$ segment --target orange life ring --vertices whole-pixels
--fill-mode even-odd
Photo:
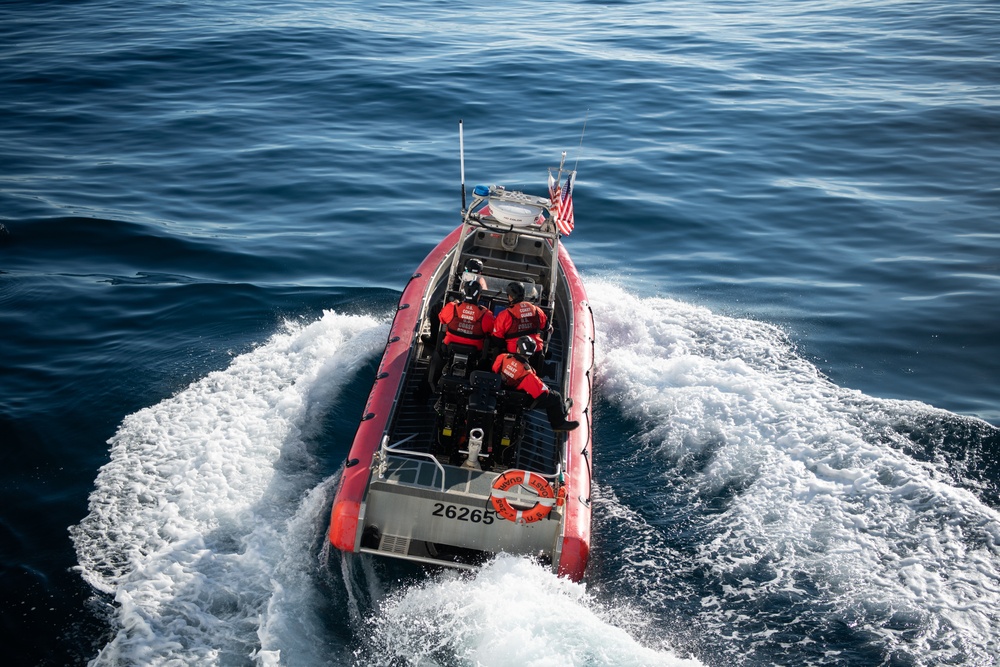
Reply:
[[[556,503],[553,489],[546,479],[538,474],[522,470],[505,470],[492,484],[491,501],[496,512],[503,518],[516,523],[533,523],[546,517]],[[519,498],[508,492],[513,488],[527,485],[538,494],[538,501],[531,507],[527,509],[518,509],[509,501],[512,497],[515,501]]]

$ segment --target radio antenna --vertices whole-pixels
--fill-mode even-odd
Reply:
[[[576,171],[582,151],[583,139],[586,128],[587,120],[589,116],[589,107],[586,113],[580,140],[576,162],[574,165],[574,171]]]
[[[465,168],[464,167],[464,145],[463,122],[460,118],[459,123],[460,155],[460,162],[461,180],[462,196],[461,194],[462,209],[463,215],[466,208]]]

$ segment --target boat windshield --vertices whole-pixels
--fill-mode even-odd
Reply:
[[[513,282],[519,282],[524,289],[525,297],[525,301],[537,303],[541,294],[541,288],[531,280],[525,281],[513,281],[507,278],[486,275],[465,271],[462,275],[462,284],[478,279],[483,287],[483,291],[490,296],[498,297],[506,297],[506,293],[507,285]]]

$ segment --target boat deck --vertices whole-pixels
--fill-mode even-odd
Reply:
[[[433,408],[435,397],[420,400],[418,390],[425,381],[429,361],[426,355],[422,354],[411,363],[396,415],[389,445],[412,436],[404,446],[408,450],[429,454],[434,453],[436,436],[435,430],[437,417]],[[509,467],[537,472],[546,475],[557,474],[561,443],[564,438],[551,431],[545,411],[541,409],[524,411],[525,424],[523,436],[517,448],[513,463]],[[555,330],[549,345],[549,357],[546,363],[546,373],[543,379],[553,385],[559,384],[555,380],[563,371],[563,351],[562,338],[558,334],[558,322],[554,322]],[[440,462],[447,465],[447,461]]]

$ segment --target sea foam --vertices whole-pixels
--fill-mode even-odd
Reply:
[[[259,638],[280,635],[279,622],[269,616],[269,609],[281,608],[290,591],[299,596],[302,573],[316,558],[310,552],[316,539],[303,539],[318,515],[330,482],[321,480],[316,456],[309,445],[324,413],[335,402],[339,391],[383,346],[388,325],[373,318],[328,312],[312,325],[291,325],[258,348],[235,358],[227,369],[214,372],[170,398],[127,417],[111,440],[110,461],[99,471],[90,500],[90,514],[71,530],[83,577],[96,588],[114,596],[118,632],[93,663],[98,664],[241,664],[260,649]],[[352,434],[334,434],[346,451]]]
[[[989,662],[1000,647],[1000,515],[973,492],[975,485],[954,482],[959,474],[945,457],[920,461],[906,452],[917,448],[899,424],[968,420],[919,403],[877,399],[833,384],[798,353],[781,330],[765,323],[722,316],[700,307],[665,298],[640,298],[607,281],[588,284],[597,323],[599,395],[632,424],[633,435],[622,459],[599,458],[603,479],[629,479],[616,490],[605,489],[596,534],[627,526],[621,549],[605,555],[656,614],[688,597],[687,613],[718,642],[704,636],[695,643],[735,655],[779,640],[812,642],[810,632],[840,624],[874,640],[876,653],[931,663],[958,659]]]
[[[644,632],[644,619],[625,606],[605,606],[587,593],[585,586],[554,575],[546,568],[522,558],[500,555],[473,576],[447,572],[421,585],[407,587],[384,598],[366,626],[372,630],[359,653],[370,665],[475,665],[485,667],[544,667],[549,665],[694,667],[702,663],[677,657],[666,647],[646,647],[634,638]]]
[[[322,420],[337,407],[338,393],[382,350],[388,326],[374,318],[329,313],[310,325],[291,325],[256,349],[235,358],[228,368],[210,374],[167,400],[126,417],[111,442],[111,460],[98,473],[87,518],[71,529],[84,579],[113,598],[114,635],[93,662],[94,666],[121,664],[262,665],[416,664],[521,665],[695,665],[675,657],[662,642],[649,647],[632,636],[644,633],[646,625],[622,606],[598,603],[582,585],[569,582],[527,560],[501,556],[474,576],[447,572],[410,585],[386,581],[371,557],[331,553],[324,540],[329,507],[340,473],[322,480],[315,442],[333,437],[339,450],[346,452],[354,433],[320,433]]]
[[[918,663],[963,659],[986,664],[997,651],[1000,599],[1000,517],[967,485],[955,483],[956,471],[948,459],[918,460],[906,452],[910,442],[898,423],[960,418],[922,404],[876,399],[835,385],[798,354],[781,330],[763,323],[731,318],[671,299],[638,297],[606,281],[588,285],[598,325],[598,433],[607,420],[628,422],[627,433],[598,442],[594,559],[585,585],[568,582],[529,560],[500,556],[475,574],[446,572],[409,585],[387,579],[371,558],[331,553],[323,546],[325,523],[338,475],[322,479],[319,446],[346,452],[354,433],[321,433],[324,416],[337,411],[338,394],[380,351],[388,329],[383,320],[328,312],[313,324],[293,326],[170,398],[127,417],[111,441],[111,461],[98,473],[88,515],[72,532],[84,579],[113,598],[115,633],[93,664],[400,664],[688,664],[673,651],[730,659],[797,655],[795,662],[825,664],[835,652],[817,632],[837,624],[868,637],[876,653]]]

